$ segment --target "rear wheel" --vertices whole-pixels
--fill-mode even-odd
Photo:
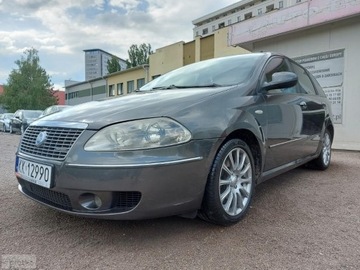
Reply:
[[[312,168],[320,170],[325,170],[329,167],[331,159],[331,146],[332,142],[330,132],[326,129],[323,137],[322,140],[322,149],[320,155],[314,160],[309,163],[309,167]]]
[[[254,171],[254,161],[250,150],[247,144],[243,141],[239,139],[232,139],[222,146],[213,163],[209,176],[204,196],[202,208],[199,213],[199,217],[216,224],[223,225],[231,225],[236,223],[243,218],[249,208],[254,191],[255,182]]]

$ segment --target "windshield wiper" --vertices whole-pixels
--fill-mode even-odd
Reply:
[[[211,83],[213,84],[203,85],[186,85],[182,86],[180,85],[176,85],[162,86],[154,87],[150,90],[155,90],[159,89],[161,90],[172,89],[176,89],[193,88],[197,88],[214,87],[221,87],[224,85],[215,84],[217,83]]]
[[[225,85],[215,84],[217,83],[211,83],[213,84],[204,85],[188,86],[185,88],[199,88],[214,87],[221,87]]]

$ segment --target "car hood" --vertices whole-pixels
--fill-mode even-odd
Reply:
[[[36,120],[37,119],[39,118],[26,118],[25,117],[24,122],[29,123],[30,123]]]
[[[75,106],[63,111],[44,117],[32,124],[39,125],[45,121],[75,122],[88,124],[88,129],[99,129],[103,127],[114,123],[137,119],[166,116],[175,117],[177,112],[185,108],[193,105],[209,97],[225,91],[234,86],[227,87],[205,88],[176,89],[136,92],[125,96],[99,101],[94,101]]]

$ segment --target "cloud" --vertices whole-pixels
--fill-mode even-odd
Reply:
[[[153,50],[180,41],[192,41],[192,32],[193,26],[191,21],[204,15],[234,3],[234,1],[224,0],[209,0],[205,3],[201,1],[185,0],[180,1],[166,0],[33,0],[20,0],[0,1],[0,54],[6,63],[12,63],[21,57],[22,53],[28,48],[32,47],[38,50],[41,62],[46,70],[51,70],[52,81],[60,86],[65,79],[84,80],[84,49],[100,48],[127,60],[127,50],[132,44],[151,43]],[[14,65],[8,65],[0,71],[0,84],[5,82],[7,78],[4,74],[4,69],[10,73]]]

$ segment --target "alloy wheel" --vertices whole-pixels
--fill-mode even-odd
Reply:
[[[327,165],[329,164],[331,156],[331,141],[330,136],[328,132],[325,132],[323,140],[323,144],[322,155],[324,165],[328,166]]]
[[[235,216],[241,213],[247,206],[249,202],[251,194],[252,184],[252,167],[250,159],[247,153],[241,148],[234,148],[228,153],[223,162],[221,169],[219,183],[219,193],[222,207],[227,214],[231,216]]]

